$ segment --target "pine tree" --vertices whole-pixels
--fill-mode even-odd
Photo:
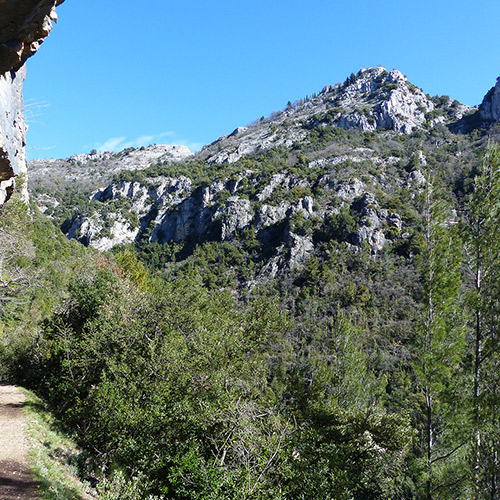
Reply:
[[[423,494],[426,499],[450,497],[455,498],[461,487],[461,481],[450,481],[449,477],[456,477],[456,470],[464,451],[464,442],[456,435],[457,421],[461,414],[458,410],[460,403],[457,381],[462,377],[460,368],[465,349],[463,319],[459,305],[459,295],[461,283],[461,248],[456,225],[450,219],[450,212],[434,184],[430,171],[427,176],[425,208],[425,240],[424,263],[424,307],[419,327],[418,346],[414,362],[420,393],[422,397],[422,426],[421,431],[425,468]]]
[[[500,463],[499,459],[500,437],[499,421],[500,385],[500,356],[498,351],[500,339],[500,148],[490,147],[481,168],[475,180],[475,188],[468,207],[469,238],[468,245],[469,265],[474,277],[474,289],[469,305],[474,319],[472,329],[472,343],[473,363],[472,367],[473,383],[471,399],[471,417],[472,422],[471,439],[473,444],[472,469],[472,477],[476,499],[497,499],[500,493]]]

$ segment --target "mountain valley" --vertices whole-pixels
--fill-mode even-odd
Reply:
[[[236,242],[242,233],[255,240],[255,269],[247,285],[252,286],[266,277],[274,278],[282,268],[288,271],[302,267],[311,256],[322,254],[325,242],[334,239],[356,252],[365,244],[374,255],[387,247],[410,247],[418,227],[418,219],[428,173],[431,168],[447,187],[450,205],[455,209],[467,176],[478,166],[478,153],[496,130],[491,109],[499,106],[486,98],[480,109],[467,107],[445,96],[432,98],[411,83],[397,70],[388,71],[380,67],[361,70],[341,84],[326,87],[318,94],[288,104],[286,109],[221,137],[192,156],[184,148],[178,157],[160,154],[166,146],[153,146],[116,154],[102,153],[59,160],[38,160],[30,163],[30,190],[39,207],[58,224],[66,235],[103,251],[124,244],[156,244],[175,246],[178,255],[188,256],[196,246],[210,241]],[[494,87],[488,95],[496,95]]]
[[[107,500],[368,500],[497,499],[500,485],[498,408],[500,404],[499,312],[500,282],[500,83],[489,90],[480,106],[471,108],[445,96],[430,97],[396,70],[365,68],[345,80],[221,137],[193,154],[185,146],[159,145],[30,162],[27,173],[30,207],[18,188],[2,209],[0,221],[0,376],[32,388],[53,414],[57,426],[73,436],[82,450],[70,460],[95,497]]]

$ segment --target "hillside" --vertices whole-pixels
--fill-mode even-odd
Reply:
[[[30,214],[17,198],[7,203],[0,221],[6,281],[1,303],[0,357],[2,373],[35,389],[82,448],[77,467],[104,498],[208,500],[368,500],[492,499],[498,497],[500,433],[498,425],[499,394],[500,172],[499,126],[500,83],[490,90],[478,108],[470,108],[446,97],[429,97],[398,72],[377,68],[358,71],[342,83],[290,104],[284,110],[225,135],[192,156],[176,147],[160,146],[32,163],[30,184],[33,206]]]
[[[186,257],[196,245],[208,241],[236,241],[242,231],[256,239],[256,266],[251,280],[275,276],[280,268],[293,269],[318,252],[322,243],[333,238],[357,249],[366,243],[374,254],[387,245],[403,246],[412,238],[428,168],[435,170],[449,189],[450,203],[454,204],[466,177],[477,165],[478,151],[485,146],[489,115],[444,96],[432,98],[411,83],[398,71],[375,67],[352,74],[344,83],[326,87],[318,94],[289,104],[285,110],[219,138],[196,154],[175,162],[176,156],[160,156],[161,148],[71,157],[67,160],[37,161],[30,163],[30,188],[39,206],[61,226],[66,235],[101,250],[108,250],[119,244],[146,243],[173,244]],[[104,181],[112,176],[112,182],[105,187]]]
[[[29,178],[30,190],[34,193],[42,211],[55,208],[59,202],[57,200],[65,197],[70,192],[78,192],[85,193],[90,192],[110,181],[114,174],[122,171],[144,169],[158,161],[168,164],[172,162],[184,160],[192,154],[186,146],[155,145],[138,149],[130,148],[118,153],[99,153],[95,150],[89,154],[74,155],[66,159],[32,160],[29,165]]]

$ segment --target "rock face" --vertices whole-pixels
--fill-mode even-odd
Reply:
[[[0,4],[0,206],[7,200],[14,188],[16,176],[26,173],[25,142],[25,127],[23,117],[23,107],[22,88],[25,75],[24,62],[36,52],[45,38],[50,32],[52,28],[52,21],[58,20],[54,8],[65,0],[2,0]]]
[[[495,86],[488,92],[483,101],[479,109],[480,115],[483,120],[488,121],[496,121],[500,120],[500,77],[499,77]]]
[[[422,125],[426,119],[426,114],[434,109],[434,104],[426,96],[422,90],[410,84],[402,73],[397,70],[387,72],[383,67],[372,69],[362,69],[356,77],[351,77],[345,84],[341,95],[337,97],[332,90],[323,92],[326,95],[333,94],[337,106],[349,111],[348,115],[343,111],[338,120],[338,126],[346,129],[353,128],[359,128],[364,131],[372,131],[378,129],[388,129],[404,133],[411,133],[413,129]]]
[[[56,187],[63,190],[66,186],[77,187],[82,191],[89,189],[94,190],[107,184],[115,174],[125,171],[134,171],[148,168],[151,164],[160,163],[169,164],[174,162],[183,161],[193,155],[186,146],[178,145],[151,145],[147,147],[130,148],[118,153],[107,152],[73,155],[65,159],[53,159],[33,160],[29,162],[28,169],[30,189],[35,187],[54,191]]]
[[[248,155],[266,151],[276,147],[292,147],[306,138],[308,130],[321,127],[337,127],[346,130],[357,129],[364,132],[383,131],[393,131],[399,134],[411,134],[413,131],[440,123],[444,124],[459,121],[464,114],[471,113],[474,109],[451,100],[436,103],[418,87],[409,82],[401,72],[395,69],[388,71],[382,67],[362,69],[356,74],[352,74],[345,82],[332,86],[328,85],[317,95],[289,104],[284,111],[273,113],[269,119],[263,119],[247,127],[240,127],[203,148],[200,157],[213,164],[233,163]]]
[[[252,255],[256,267],[248,268],[247,285],[251,288],[256,281],[275,277],[287,270],[301,270],[311,257],[333,256],[344,249],[354,252],[367,251],[373,257],[390,252],[409,257],[420,250],[415,223],[419,216],[429,165],[445,163],[449,173],[475,163],[479,156],[472,149],[475,142],[454,132],[454,126],[466,113],[480,113],[445,96],[431,98],[409,82],[399,71],[377,68],[358,71],[342,83],[324,88],[321,93],[289,105],[282,111],[225,135],[195,154],[177,146],[154,146],[115,153],[98,153],[74,156],[64,160],[42,160],[31,162],[29,176],[37,182],[32,194],[41,209],[58,224],[68,237],[101,250],[108,250],[119,244],[135,243],[154,252],[164,243],[180,255],[188,255],[207,242],[219,244],[227,256]],[[495,87],[485,100],[490,123],[499,112]],[[78,191],[78,183],[86,187],[84,196],[75,197],[76,207],[64,199],[68,192]],[[91,179],[106,182],[92,188]]]
[[[281,262],[278,267],[299,268],[315,250],[311,234],[305,234],[291,221],[323,220],[338,213],[342,205],[357,215],[359,222],[357,232],[351,235],[351,242],[359,248],[365,241],[375,253],[382,250],[396,227],[398,232],[403,228],[400,214],[380,208],[376,197],[358,177],[345,177],[349,172],[335,176],[325,174],[318,179],[317,185],[323,194],[321,199],[306,194],[314,187],[307,181],[281,171],[263,182],[258,172],[247,170],[236,177],[219,180],[196,188],[188,177],[150,177],[141,182],[114,180],[105,188],[93,194],[91,212],[77,217],[64,230],[68,237],[101,250],[110,250],[113,246],[146,238],[153,242],[163,243],[194,241],[230,241],[238,238],[238,232],[247,229],[266,247],[281,246],[277,253]],[[278,189],[282,198],[278,204],[272,198]],[[331,199],[337,199],[338,206],[331,206]],[[249,188],[256,193],[249,198],[247,194]],[[304,193],[299,198],[290,193]],[[412,174],[406,174],[408,184]]]
[[[25,128],[23,118],[23,101],[22,92],[24,77],[24,67],[17,72],[10,71],[5,74],[0,76],[0,205],[4,205],[3,204],[13,191],[15,183],[15,176],[26,172],[25,143]]]

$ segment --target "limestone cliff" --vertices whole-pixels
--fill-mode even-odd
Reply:
[[[400,204],[386,201],[397,193],[407,200],[418,200],[426,183],[425,172],[428,157],[435,163],[441,163],[445,154],[447,165],[459,171],[462,163],[471,163],[467,153],[455,151],[467,149],[467,138],[453,133],[454,125],[476,110],[444,96],[432,98],[410,82],[401,72],[380,67],[361,70],[335,86],[326,86],[319,94],[288,104],[286,109],[224,135],[195,154],[175,146],[156,146],[120,152],[73,156],[65,160],[41,160],[30,162],[30,192],[40,209],[59,223],[67,236],[101,250],[108,250],[117,245],[141,242],[181,245],[209,241],[234,242],[244,233],[252,232],[263,247],[276,249],[262,257],[266,274],[274,275],[278,269],[299,267],[322,243],[321,234],[333,233],[356,251],[368,246],[375,255],[396,240],[410,238]],[[347,228],[331,230],[337,222]],[[443,152],[443,144],[448,144],[449,151]]]
[[[23,105],[22,88],[25,75],[24,62],[36,52],[52,28],[52,21],[58,20],[54,8],[65,0],[5,0],[0,2],[0,207],[8,198],[15,186],[15,177],[26,172],[25,143],[25,127],[23,117]]]
[[[483,120],[497,122],[500,118],[500,78],[498,78],[495,86],[491,88],[489,92],[486,95],[479,109],[480,115]]]

